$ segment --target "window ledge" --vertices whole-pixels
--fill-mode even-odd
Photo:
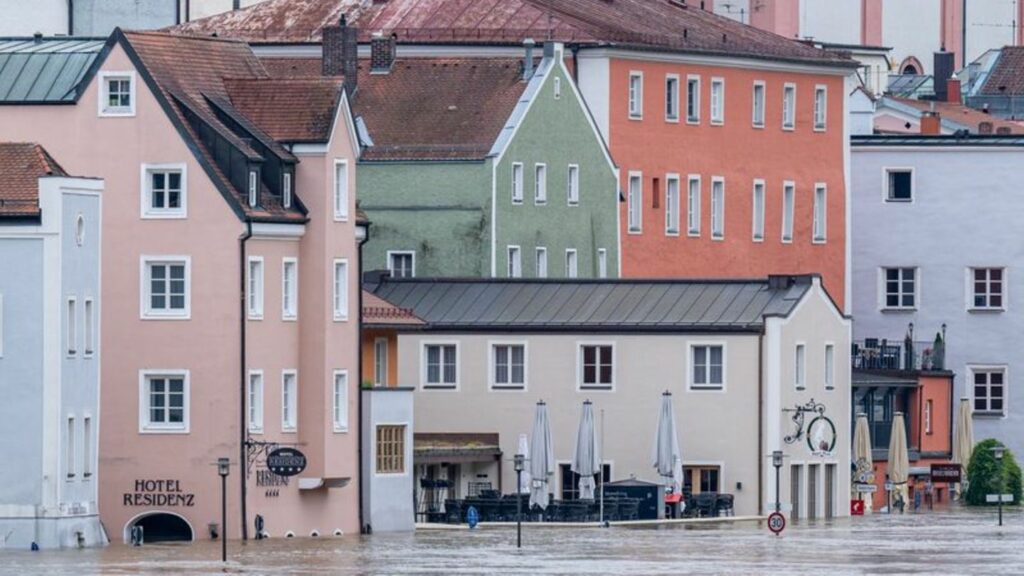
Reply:
[[[1001,411],[986,411],[974,410],[971,415],[987,419],[1004,418],[1007,416],[1005,412]]]
[[[879,310],[883,313],[912,313],[917,311],[917,307],[883,307]]]
[[[425,390],[457,390],[457,385],[455,384],[448,385],[448,384],[443,385],[439,384],[427,384],[422,387]]]
[[[693,119],[688,118],[686,121],[686,124],[691,125],[700,125],[701,122],[699,118]]]
[[[147,211],[142,214],[141,219],[146,220],[164,220],[187,219],[187,213],[183,211],[161,211],[156,210],[152,211]]]
[[[187,427],[171,428],[165,428],[149,426],[143,426],[139,431],[140,434],[189,434],[189,430]]]
[[[140,317],[141,320],[171,321],[191,320],[190,314],[173,315],[167,314],[163,314],[143,313]]]
[[[490,389],[493,391],[526,391],[526,387],[525,384],[519,385],[496,385],[491,385]]]
[[[724,391],[724,385],[702,385],[692,384],[688,386],[688,390],[695,391],[705,391],[720,392]]]
[[[966,310],[970,313],[989,314],[997,314],[1002,313],[1006,311],[1006,307],[970,307]]]

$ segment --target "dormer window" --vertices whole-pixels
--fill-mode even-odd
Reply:
[[[252,169],[249,173],[248,198],[249,207],[256,208],[258,201],[258,172]]]
[[[100,116],[135,116],[135,72],[104,72],[100,76],[98,112]]]
[[[285,209],[291,208],[292,204],[292,174],[287,172],[283,176],[283,204]]]

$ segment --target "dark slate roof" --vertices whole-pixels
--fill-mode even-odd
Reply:
[[[887,134],[878,134],[874,135],[851,135],[851,145],[855,147],[862,146],[881,146],[946,147],[959,146],[968,147],[1019,147],[1024,146],[1024,135],[981,135],[971,134],[959,136],[955,135]]]
[[[39,202],[39,178],[49,176],[67,176],[66,172],[47,152],[42,146],[34,143],[16,143],[0,142],[0,214],[0,218],[27,218],[38,217],[40,213]]]
[[[42,39],[25,38],[0,38],[0,103],[59,103],[76,101],[78,87],[104,49],[105,39],[53,38]]]
[[[366,287],[375,295],[397,307],[408,310],[424,321],[428,330],[463,331],[499,331],[611,332],[634,331],[663,332],[758,332],[763,326],[765,316],[787,316],[811,286],[811,276],[803,276],[776,287],[767,280],[505,280],[483,279],[384,279],[379,285]]]

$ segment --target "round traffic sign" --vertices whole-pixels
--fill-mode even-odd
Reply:
[[[777,535],[783,531],[786,525],[786,520],[782,513],[778,512],[774,512],[768,516],[767,524],[770,531]]]

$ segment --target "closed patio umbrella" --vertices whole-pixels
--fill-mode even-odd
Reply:
[[[667,391],[663,393],[655,441],[652,452],[651,463],[666,484],[671,485],[675,494],[680,494],[682,487],[682,476],[681,455],[671,393]]]
[[[526,434],[520,434],[518,444],[518,454],[524,455],[525,461],[529,462],[529,456],[530,452],[529,447],[529,441]],[[531,477],[528,466],[521,474],[521,480],[518,491],[520,493],[529,493],[531,484],[530,480]]]
[[[909,494],[907,485],[909,470],[909,459],[906,432],[904,421],[904,416],[902,412],[895,412],[893,421],[889,449],[888,470],[889,480],[894,484],[894,492],[900,495],[904,503],[908,504]]]
[[[972,455],[974,444],[972,412],[969,398],[962,398],[959,404],[956,423],[956,434],[953,447],[953,462],[962,465],[962,479],[966,479],[966,469]],[[957,486],[957,492],[960,492],[960,486]]]
[[[530,444],[530,451],[531,455],[529,469],[531,477],[530,500],[530,506],[537,506],[545,510],[549,502],[549,496],[548,485],[551,477],[554,473],[555,462],[547,407],[544,401],[539,401],[537,406]]]
[[[579,489],[580,499],[592,501],[595,497],[595,476],[600,473],[601,463],[600,447],[596,432],[592,404],[588,399],[583,404],[580,421],[577,433],[575,449],[571,466],[572,471],[579,475]]]
[[[873,469],[872,448],[869,425],[866,413],[858,413],[856,420],[853,441],[853,459],[856,470],[854,480],[856,482],[860,482],[856,475],[863,472],[865,473],[869,472]],[[858,493],[853,496],[860,500],[865,500],[863,493]],[[870,497],[866,500],[870,503]]]

